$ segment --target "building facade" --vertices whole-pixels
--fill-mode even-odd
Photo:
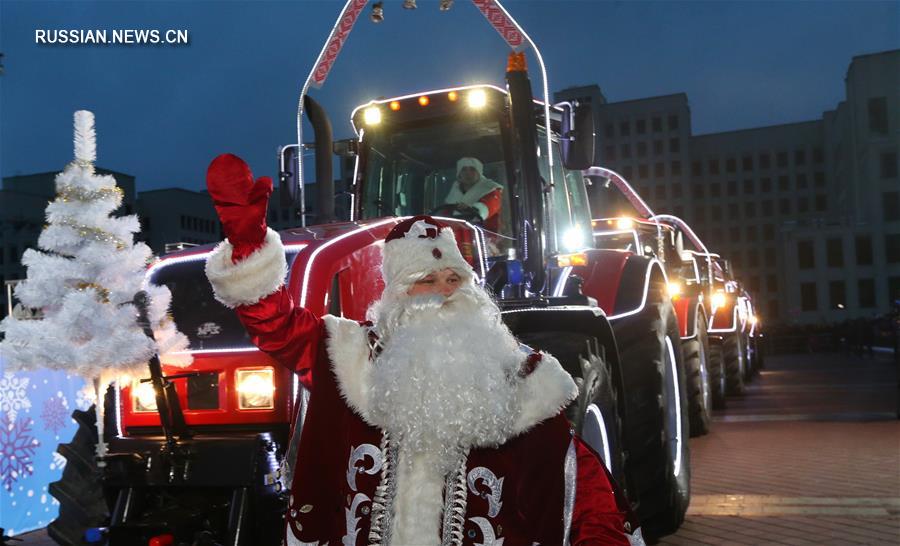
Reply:
[[[738,275],[749,288],[766,322],[802,324],[834,322],[886,312],[900,296],[900,187],[898,177],[898,153],[900,143],[900,50],[853,57],[845,79],[847,99],[819,120],[693,136],[687,95],[680,94],[608,103],[597,85],[566,89],[556,94],[556,100],[580,99],[595,105],[596,153],[599,164],[617,171],[630,181],[655,211],[675,214],[689,222],[712,250],[730,259]]]

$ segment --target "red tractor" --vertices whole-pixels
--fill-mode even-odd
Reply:
[[[656,537],[673,532],[682,523],[690,495],[688,396],[679,322],[667,288],[666,266],[656,257],[595,245],[584,174],[593,156],[593,123],[589,105],[535,101],[522,54],[511,56],[504,89],[488,85],[450,88],[373,101],[354,110],[351,116],[358,138],[343,149],[355,162],[350,221],[287,229],[280,233],[288,255],[287,285],[298,303],[319,314],[329,313],[360,320],[383,288],[379,274],[383,238],[393,226],[409,216],[428,213],[449,224],[480,281],[492,291],[511,330],[525,343],[554,354],[579,383],[580,395],[567,410],[575,429],[599,454],[636,509],[645,535]],[[289,433],[302,427],[309,377],[299,377],[254,348],[233,312],[218,304],[203,273],[207,246],[167,255],[149,271],[148,280],[172,289],[174,322],[190,337],[194,363],[186,369],[162,367],[149,383],[139,381],[118,391],[110,453],[103,472],[91,474],[90,428],[83,427],[73,443],[61,448],[68,459],[84,459],[83,473],[67,473],[56,487],[61,504],[60,516],[50,527],[50,535],[62,543],[77,544],[82,529],[105,532],[110,544],[141,544],[170,534],[174,544],[279,545],[287,493],[282,489],[299,434]],[[463,212],[447,205],[459,158],[479,158],[485,175],[501,188],[498,206],[489,219],[477,206]],[[327,114],[304,91],[300,100],[315,130],[316,170],[319,221],[333,218],[332,137]],[[302,199],[302,165],[287,155],[281,158],[283,190]],[[340,19],[362,3],[348,3]],[[295,145],[281,148],[284,155],[297,152]]]
[[[666,277],[666,293],[678,322],[687,380],[691,434],[695,436],[706,434],[710,429],[712,407],[719,403],[715,387],[721,374],[721,360],[710,346],[707,333],[708,319],[712,316],[708,303],[708,264],[701,258],[684,250],[684,239],[694,234],[684,222],[673,222],[665,215],[657,216],[625,180],[616,172],[600,167],[593,167],[584,173],[593,180],[594,203],[594,214],[593,233],[596,246],[625,251],[634,256],[648,257],[661,265]]]

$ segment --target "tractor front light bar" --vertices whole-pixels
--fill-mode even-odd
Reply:
[[[274,370],[270,367],[263,368],[248,368],[236,370],[236,388],[238,395],[238,407],[242,410],[274,409]]]

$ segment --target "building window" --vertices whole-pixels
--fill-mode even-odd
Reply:
[[[741,231],[739,227],[734,226],[729,229],[729,241],[736,243],[741,241]]]
[[[754,226],[746,226],[746,242],[755,242],[757,239],[757,228]]]
[[[638,167],[638,177],[643,180],[647,179],[649,175],[649,170],[647,165],[645,164],[640,164]]]
[[[616,161],[616,149],[614,145],[610,145],[605,147],[605,159],[608,161]]]
[[[817,194],[815,197],[815,210],[818,212],[823,212],[827,210],[827,196],[824,194]]]
[[[770,267],[774,267],[777,261],[775,247],[766,247],[764,250],[764,262],[766,266]]]
[[[626,180],[631,180],[633,177],[633,168],[630,164],[624,168],[624,173]]]
[[[751,156],[744,156],[742,159],[742,169],[746,171],[752,170],[753,168],[753,157]]]
[[[696,205],[694,208],[694,218],[696,222],[700,224],[705,223],[706,219],[705,214],[705,210],[702,205]]]
[[[888,279],[888,298],[889,302],[893,302],[900,299],[900,277],[894,276],[889,276]]]
[[[748,220],[756,217],[756,203],[751,201],[752,202],[746,202],[744,207],[745,209],[745,216]]]
[[[684,213],[684,207],[681,205],[676,205],[673,209],[674,215],[680,218],[682,218]]]
[[[813,160],[815,164],[820,164],[824,162],[824,154],[822,148],[816,147],[813,151]]]
[[[815,261],[814,246],[812,241],[798,241],[797,246],[798,267],[801,269],[811,269],[815,267]]]
[[[665,200],[667,197],[667,193],[666,186],[661,184],[656,186],[655,191],[655,196],[657,200]]]
[[[740,213],[739,208],[737,203],[728,203],[728,210],[729,220],[736,221],[740,219]]]
[[[844,281],[829,281],[829,289],[830,309],[844,309],[846,306],[846,286]]]
[[[748,286],[750,289],[751,293],[755,294],[760,291],[760,282],[759,277],[755,276],[750,276],[748,280]]]
[[[713,197],[721,197],[721,183],[717,182],[715,182],[710,185],[710,196]]]
[[[869,128],[872,133],[881,134],[888,134],[888,123],[887,102],[886,97],[875,97],[868,100],[868,108]]]
[[[677,161],[672,161],[670,165],[671,169],[671,172],[673,176],[680,176],[681,174],[681,165],[680,161],[675,160]]]
[[[636,121],[636,133],[640,135],[646,134],[646,120],[642,119]]]
[[[753,194],[755,189],[754,179],[747,179],[743,181],[743,190],[744,194]]]
[[[670,131],[679,129],[679,119],[677,115],[671,115],[669,116],[668,117],[668,128]]]
[[[807,179],[806,175],[801,173],[802,174],[797,174],[796,179],[797,189],[799,190],[808,188],[807,187]]]
[[[791,214],[791,205],[790,200],[786,198],[779,199],[779,213],[782,215],[787,215]]]
[[[732,181],[728,181],[727,190],[727,195],[733,197],[737,195],[737,193],[738,185],[736,180],[730,180]]]
[[[636,146],[637,154],[637,156],[642,158],[647,156],[647,146],[646,142],[638,142]]]
[[[700,161],[695,161],[693,162],[692,163],[692,176],[698,177],[702,175],[702,165]]]
[[[881,178],[886,179],[897,178],[898,174],[898,154],[895,152],[886,152],[881,154],[880,159],[880,164]]]
[[[675,198],[681,198],[683,194],[682,184],[680,183],[673,183],[672,186],[672,196]]]
[[[750,248],[747,253],[747,266],[751,268],[755,268],[759,266],[759,259],[758,250],[754,248]]]
[[[820,171],[814,173],[814,186],[817,188],[825,188],[825,173]]]
[[[801,283],[800,287],[801,289],[801,311],[817,311],[817,300],[816,287],[815,283]]]
[[[770,155],[767,153],[760,153],[759,156],[759,163],[761,169],[769,169],[771,166]]]
[[[664,154],[664,145],[662,140],[655,140],[653,143],[654,155],[660,155]]]
[[[735,173],[736,171],[736,159],[734,158],[728,158],[726,161],[726,171],[731,174]]]
[[[665,164],[661,162],[657,162],[654,166],[654,176],[657,177],[661,178],[665,176]]]
[[[720,206],[713,206],[711,209],[711,213],[712,219],[713,221],[720,222],[722,219],[722,210]]]
[[[893,191],[882,193],[882,198],[883,220],[886,222],[891,222],[900,220],[900,193]]]
[[[777,300],[770,300],[768,303],[768,318],[772,320],[776,320],[779,315],[779,304]]]
[[[625,144],[621,144],[620,149],[622,159],[626,159],[631,157],[631,149],[630,144],[624,143]]]
[[[782,192],[786,192],[790,190],[789,177],[787,176],[779,176],[778,181],[778,189]]]
[[[788,167],[788,153],[783,151],[781,152],[777,152],[776,157],[776,163],[779,168],[784,168]]]
[[[860,279],[857,284],[858,298],[858,304],[860,308],[873,308],[876,306],[875,285],[874,279]]]
[[[763,241],[770,241],[774,240],[774,224],[765,224],[763,227]]]
[[[630,135],[630,125],[628,121],[622,121],[624,122],[620,122],[620,135],[622,136],[626,136]]]
[[[794,157],[794,161],[795,165],[805,165],[806,161],[806,156],[805,151],[801,149],[802,150],[795,150]]]
[[[766,276],[766,282],[767,288],[769,292],[777,292],[778,288],[777,277],[776,275],[771,274]]]
[[[697,199],[701,199],[703,198],[705,193],[703,184],[694,184],[693,187],[693,197]]]
[[[856,263],[861,266],[873,264],[873,246],[871,237],[867,235],[857,235],[855,238]]]
[[[609,123],[605,125],[605,136],[608,138],[614,138],[615,134],[614,133],[614,125],[611,123]]]
[[[710,174],[713,175],[718,175],[719,173],[719,161],[716,159],[712,159],[708,161],[708,169]]]
[[[885,254],[887,263],[891,264],[900,262],[900,234],[885,234]]]
[[[826,253],[827,263],[829,267],[841,267],[844,265],[843,254],[843,241],[839,238],[829,238],[826,242]]]
[[[680,139],[676,138],[672,138],[669,142],[669,151],[672,153],[679,153],[680,151]]]
[[[774,209],[772,200],[763,200],[761,206],[761,213],[763,217],[771,217],[773,214],[773,209]]]
[[[809,208],[809,203],[807,197],[800,197],[797,201],[797,210],[798,214],[808,213]]]
[[[662,130],[662,119],[659,117],[653,117],[652,120],[652,130],[655,132],[661,132]]]

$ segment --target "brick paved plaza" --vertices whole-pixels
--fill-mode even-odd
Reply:
[[[900,544],[900,423],[897,419],[897,370],[889,356],[881,355],[873,359],[861,359],[851,355],[807,354],[770,357],[764,370],[741,399],[729,399],[729,409],[718,413],[710,435],[692,440],[693,494],[687,520],[679,532],[660,541],[661,545],[766,545],[770,544],[807,545]],[[43,530],[21,536],[23,546],[43,546],[52,544]]]
[[[659,544],[674,545],[703,544],[781,544],[800,545],[900,544],[900,422],[896,421],[897,401],[896,368],[889,358],[882,355],[873,360],[846,355],[816,354],[769,357],[766,370],[754,380],[743,399],[729,399],[729,408],[718,414],[710,435],[692,441],[693,495],[686,522],[677,534],[663,539]]]

